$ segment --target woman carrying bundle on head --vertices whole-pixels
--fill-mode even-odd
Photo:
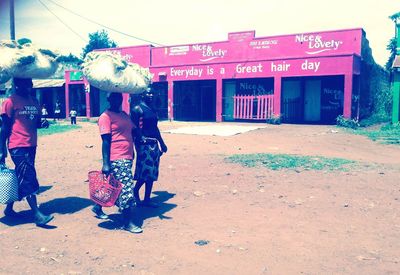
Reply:
[[[123,225],[122,229],[126,230],[132,233],[141,233],[142,229],[133,223],[132,218],[132,210],[135,205],[134,190],[134,182],[132,172],[132,168],[134,156],[133,139],[133,135],[134,125],[128,115],[123,111],[121,111],[122,101],[122,93],[110,93],[107,98],[110,106],[107,110],[103,112],[99,118],[98,124],[102,141],[102,155],[103,161],[102,172],[106,175],[112,174],[114,178],[121,182],[123,186],[122,190],[116,202],[116,204],[123,216]],[[108,217],[103,211],[101,206],[96,204],[92,209],[98,219],[107,219]]]
[[[5,100],[2,107],[1,114],[2,123],[0,134],[0,164],[4,165],[7,154],[6,147],[7,142],[11,158],[15,165],[15,169],[18,182],[18,191],[20,200],[26,198],[33,212],[34,222],[39,226],[45,225],[53,219],[53,215],[45,215],[38,209],[36,194],[39,189],[39,184],[36,173],[35,162],[37,143],[37,129],[50,127],[47,120],[41,120],[41,112],[37,99],[31,96],[31,92],[33,84],[32,79],[14,78],[15,93]],[[7,216],[18,217],[21,215],[13,210],[14,202],[7,204],[4,213]]]

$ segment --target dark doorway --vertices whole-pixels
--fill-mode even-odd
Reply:
[[[86,95],[85,91],[84,86],[83,84],[76,84],[74,85],[69,85],[69,109],[75,108],[77,112],[78,116],[86,116]]]
[[[168,82],[154,82],[151,86],[153,93],[153,101],[154,107],[160,120],[167,120],[168,118]]]
[[[174,82],[174,97],[173,95],[174,117],[175,120],[190,121],[216,121],[216,80],[203,80],[201,81],[180,81]]]
[[[343,113],[344,76],[324,76],[322,77],[313,77],[285,78],[282,82],[282,95],[281,99],[282,121],[286,123],[334,124],[337,116]]]

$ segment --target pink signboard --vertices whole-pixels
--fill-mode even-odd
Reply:
[[[117,54],[121,56],[127,61],[129,62],[136,63],[143,67],[149,67],[151,58],[150,59],[151,50],[150,50],[152,46],[148,45],[144,46],[139,46],[125,47],[117,48],[103,49],[98,51],[104,51],[111,52]]]
[[[268,60],[288,58],[312,57],[355,54],[360,55],[361,51],[362,29],[352,29],[346,30],[321,32],[254,38],[254,31],[248,32],[233,33],[228,35],[229,41],[208,43],[204,43],[152,48],[152,66],[161,66],[191,64],[201,64],[220,63],[247,60]]]
[[[241,62],[218,64],[196,65],[176,66],[160,67],[162,68],[151,67],[150,70],[155,76],[154,81],[157,81],[157,75],[166,76],[166,80],[171,81],[182,80],[217,79],[249,78],[283,76],[310,76],[327,75],[352,74],[353,62],[353,56],[340,56],[338,57],[315,57],[300,59],[272,60],[266,61]]]

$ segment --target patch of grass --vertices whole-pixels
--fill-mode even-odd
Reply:
[[[79,129],[82,127],[78,125],[55,124],[51,124],[49,128],[47,129],[38,129],[38,134],[39,136],[50,135],[58,133],[61,133],[73,130]]]
[[[249,167],[257,167],[262,166],[274,170],[288,169],[295,170],[293,169],[314,170],[326,170],[330,171],[345,170],[350,165],[355,163],[355,161],[338,158],[329,158],[318,156],[302,156],[298,155],[278,154],[244,154],[242,155],[238,154],[225,158],[226,161],[234,163],[238,163],[244,166]]]
[[[388,124],[383,126],[378,129],[360,129],[352,131],[353,133],[366,136],[370,139],[377,142],[385,144],[393,144],[400,145],[400,125],[392,125]]]

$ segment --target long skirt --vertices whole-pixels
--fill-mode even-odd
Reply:
[[[120,160],[116,160],[111,162],[111,170],[114,177],[122,183],[123,187],[118,199],[117,198],[116,204],[119,208],[120,211],[135,205],[135,201],[134,194],[133,189],[134,191],[134,181],[132,173],[133,160],[123,159]]]
[[[161,152],[157,142],[152,142],[154,143],[150,143],[140,144],[136,145],[137,158],[136,163],[134,179],[138,181],[142,181],[146,182],[151,181],[157,181],[159,173],[159,167]]]
[[[36,151],[36,147],[21,147],[17,148],[9,149],[11,158],[15,165],[15,170],[18,181],[19,187],[19,198],[20,200],[27,196],[34,194],[39,190],[39,184],[37,178],[36,171],[34,166],[35,162]]]

